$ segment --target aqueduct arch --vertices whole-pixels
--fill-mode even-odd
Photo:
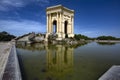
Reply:
[[[56,33],[58,36],[57,40],[61,40],[65,38],[67,34],[68,37],[74,37],[74,10],[71,10],[67,8],[62,6],[63,5],[58,5],[56,6],[49,7],[46,9],[47,19],[47,32],[46,36],[47,36],[51,33]]]

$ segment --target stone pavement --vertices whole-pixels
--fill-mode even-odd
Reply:
[[[6,42],[0,42],[0,80],[2,80],[2,79],[6,65],[8,60],[8,56],[9,56],[12,45],[10,43]]]

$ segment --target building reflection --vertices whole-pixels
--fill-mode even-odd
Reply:
[[[47,76],[53,78],[61,79],[63,76],[68,76],[66,75],[70,76],[71,76],[71,75],[73,71],[73,52],[74,48],[68,47],[66,47],[62,45],[56,45],[54,46],[46,46],[47,55],[46,53],[47,61]]]
[[[31,72],[26,74],[28,75],[32,75],[30,78],[30,76],[26,76],[30,79],[31,78],[35,78],[35,80],[42,80],[40,79],[45,80],[74,80],[74,58],[73,60],[74,56],[74,49],[84,45],[87,43],[82,44],[72,45],[61,45],[55,44],[57,45],[49,44],[45,44],[37,43],[31,44],[27,44],[23,42],[19,42],[21,43],[17,43],[16,45],[18,49],[18,51],[22,51],[20,55],[22,57],[23,57],[25,65],[24,64],[22,65],[26,67],[26,69],[24,70],[29,71]],[[33,65],[33,61],[34,63],[36,65]],[[35,74],[33,75],[33,73],[37,73]],[[26,52],[23,52],[24,51]]]

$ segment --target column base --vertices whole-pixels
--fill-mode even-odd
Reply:
[[[57,36],[56,40],[63,40],[66,36],[66,34],[62,33],[56,33],[58,37]],[[45,41],[48,41],[48,35],[51,33],[46,33]],[[68,38],[73,37],[74,37],[74,34],[67,34],[68,36]]]
[[[67,34],[68,38],[72,37],[73,39],[74,35],[75,34]],[[66,38],[66,34],[62,34],[62,38]]]
[[[58,37],[59,38],[63,39],[66,38],[66,34],[64,33],[57,33]],[[74,34],[67,34],[69,39],[69,37],[72,37],[73,39],[74,35]]]
[[[63,39],[62,34],[63,33],[56,33],[58,36],[59,37],[55,39],[57,40],[62,40]]]
[[[73,39],[74,35],[75,34],[68,34],[68,37],[72,37]]]
[[[45,40],[47,43],[48,39],[48,35],[51,33],[46,33]]]

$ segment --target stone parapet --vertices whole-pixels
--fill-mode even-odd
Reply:
[[[5,68],[2,80],[22,80],[21,73],[18,60],[17,54],[16,50],[15,43],[11,42],[12,47],[11,45],[11,51],[8,53],[10,53],[8,58],[7,63],[5,67]]]
[[[9,42],[0,42],[0,80],[2,80],[5,69],[8,59],[8,57],[9,57],[12,46],[11,45]]]

